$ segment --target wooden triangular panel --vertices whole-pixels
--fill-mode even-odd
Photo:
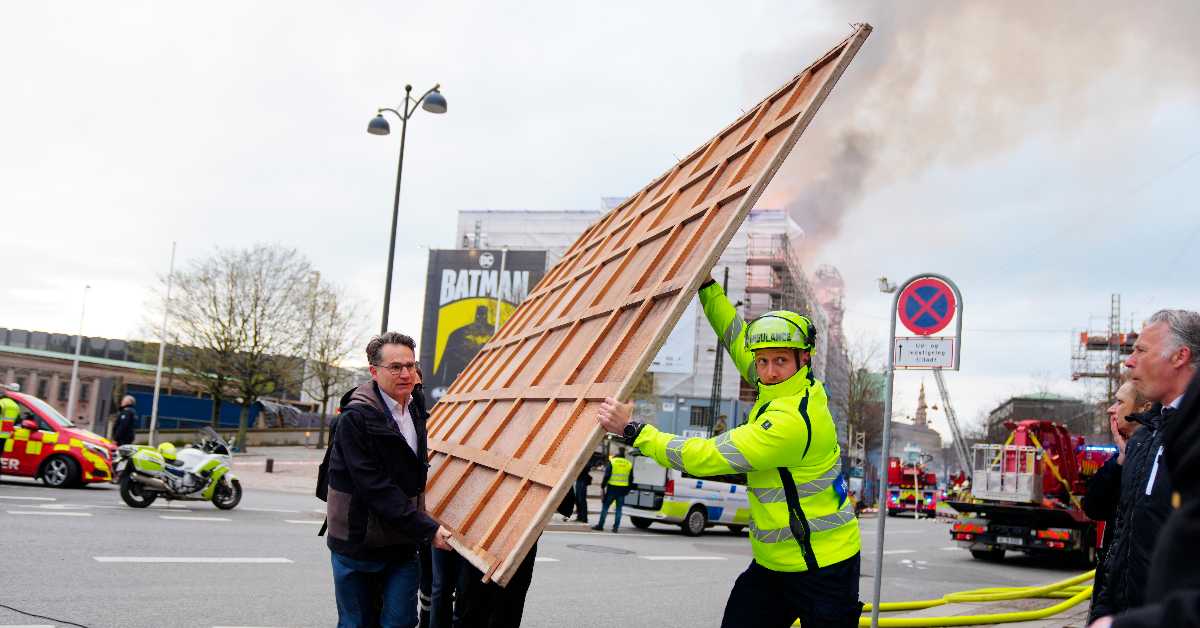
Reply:
[[[541,532],[603,434],[595,420],[596,408],[605,397],[625,398],[657,352],[687,304],[872,29],[863,23],[846,39],[661,176],[589,227],[537,286],[492,340],[484,346],[435,406],[428,424],[431,469],[425,498],[430,513],[455,533],[454,548],[491,579],[505,586]]]

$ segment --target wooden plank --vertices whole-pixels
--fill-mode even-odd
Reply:
[[[603,435],[593,416],[604,397],[627,398],[702,282],[872,29],[858,24],[851,35],[667,171],[589,227],[457,379],[433,410],[429,442],[431,466],[427,500],[433,514],[455,532],[454,547],[490,580],[506,586]]]

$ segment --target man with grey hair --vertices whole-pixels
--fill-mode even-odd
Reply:
[[[133,443],[136,435],[136,425],[139,419],[136,409],[136,399],[131,395],[125,394],[121,400],[119,412],[113,427],[113,441],[119,446]]]
[[[450,532],[425,512],[423,494],[426,482],[427,455],[424,405],[412,397],[418,379],[413,338],[392,331],[371,338],[366,350],[372,380],[347,393],[331,439],[327,483],[327,544],[330,550],[340,628],[367,626],[416,626],[419,571],[416,549],[427,542],[440,549],[449,549]]]
[[[1144,326],[1125,365],[1138,392],[1154,405],[1144,414],[1130,415],[1129,419],[1141,422],[1147,429],[1138,430],[1126,443],[1124,463],[1118,466],[1121,486],[1121,500],[1114,520],[1113,545],[1108,554],[1106,582],[1097,584],[1108,596],[1108,611],[1115,613],[1141,607],[1146,603],[1146,584],[1155,543],[1171,511],[1172,485],[1164,458],[1164,438],[1192,378],[1200,364],[1200,313],[1174,309],[1157,311]]]

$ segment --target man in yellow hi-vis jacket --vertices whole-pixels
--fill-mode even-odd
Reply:
[[[721,627],[789,627],[797,617],[805,627],[857,627],[862,606],[858,599],[861,544],[858,527],[841,469],[839,445],[824,386],[810,372],[816,331],[810,319],[789,311],[769,311],[746,326],[717,283],[710,280],[701,286],[699,297],[707,317],[743,378],[757,387],[758,397],[745,424],[710,439],[685,439],[630,420],[633,405],[609,398],[601,406],[598,418],[602,426],[663,465],[700,476],[746,473],[751,515],[750,536],[754,560],[738,578],[728,598]]]

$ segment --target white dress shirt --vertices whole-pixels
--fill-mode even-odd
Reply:
[[[417,447],[417,435],[413,421],[408,409],[407,404],[403,404],[393,399],[386,393],[380,390],[381,395],[388,407],[390,413],[405,440],[414,454],[418,454]]]

